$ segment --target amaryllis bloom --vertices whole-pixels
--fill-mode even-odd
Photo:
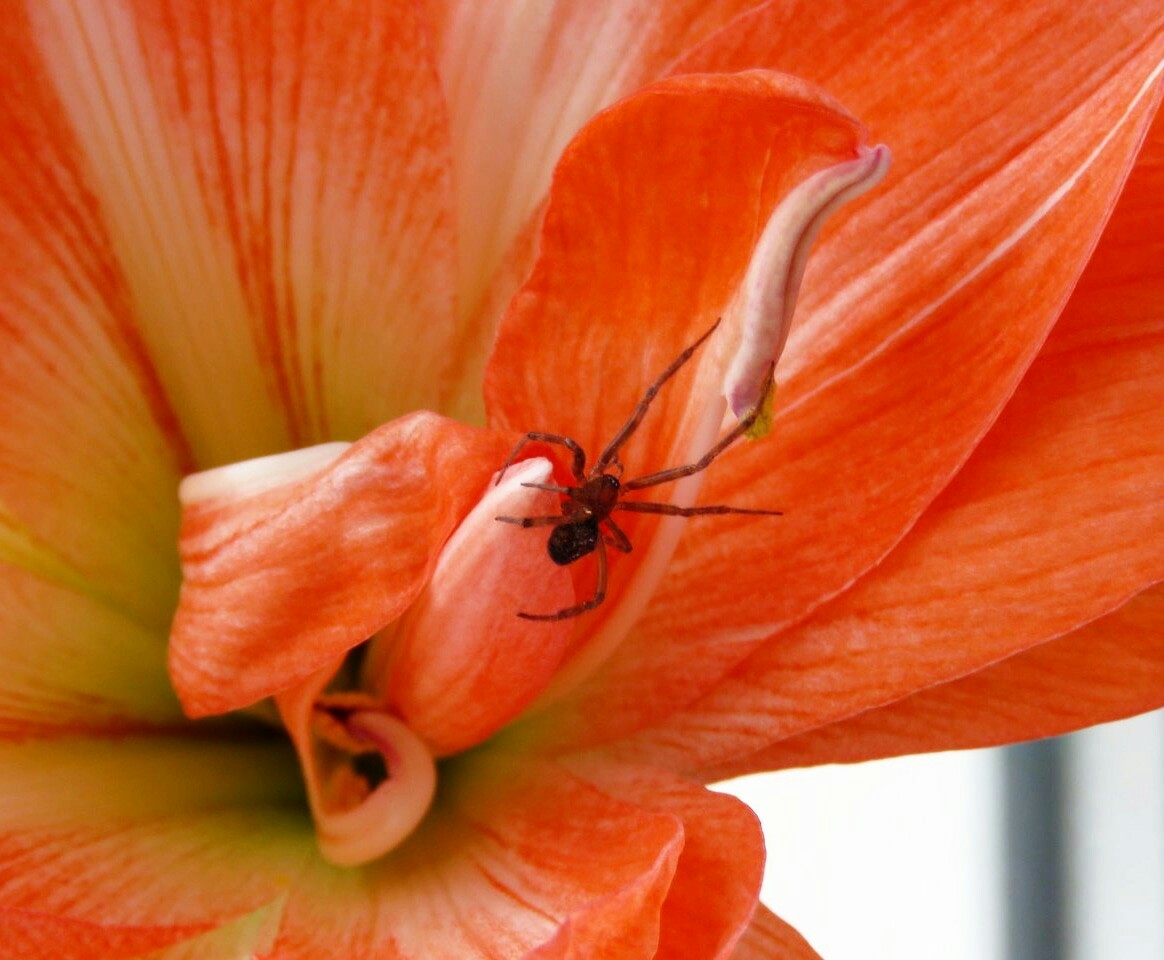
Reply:
[[[812,949],[757,902],[764,842],[750,810],[704,784],[743,772],[999,743],[1060,732],[1164,705],[1164,297],[1164,124],[1154,123],[1164,68],[1164,13],[1152,3],[516,2],[274,0],[35,0],[7,6],[0,28],[0,658],[0,934],[19,957],[806,959]],[[700,472],[625,498],[784,511],[782,517],[614,515],[634,549],[610,548],[606,600],[581,616],[531,621],[594,595],[596,559],[557,566],[546,554],[547,531],[495,520],[560,514],[562,495],[536,486],[574,483],[568,446],[531,442],[500,478],[509,451],[530,430],[573,438],[593,463],[659,374],[718,319],[720,325],[655,399],[618,459],[626,479],[697,461],[761,400],[774,361],[778,387],[757,428]]]

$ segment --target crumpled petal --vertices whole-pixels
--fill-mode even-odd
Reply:
[[[184,511],[181,540],[184,580],[170,640],[170,673],[186,713],[194,717],[237,709],[302,681],[371,636],[402,613],[421,590],[448,535],[481,494],[506,451],[502,437],[419,412],[382,426],[306,477],[291,471],[291,480],[271,488],[254,487],[253,465],[233,465],[226,476],[246,471],[246,485],[193,483],[191,489],[212,491]],[[283,458],[274,458],[265,468],[283,478]],[[297,470],[310,454],[290,453]]]
[[[328,713],[328,700],[321,693],[342,663],[337,663],[297,686],[278,694],[276,700],[282,720],[298,754],[321,852],[328,861],[339,866],[354,866],[370,862],[395,849],[412,833],[428,811],[436,789],[436,772],[433,757],[422,741],[399,718],[389,714],[362,693],[332,695],[335,714]],[[354,769],[353,759],[374,753],[381,757],[383,781],[372,784]],[[339,744],[331,743],[321,733],[321,720],[339,731]]]

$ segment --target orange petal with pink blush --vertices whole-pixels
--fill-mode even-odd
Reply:
[[[446,538],[483,492],[506,447],[499,437],[425,412],[392,421],[346,449],[335,445],[237,465],[187,481],[181,540],[184,580],[170,641],[170,673],[186,712],[194,717],[238,709],[304,680],[397,618],[422,590]]]
[[[518,612],[551,613],[575,604],[574,582],[568,570],[553,563],[546,554],[546,527],[527,529],[497,521],[497,516],[561,516],[559,495],[523,487],[524,483],[552,483],[551,463],[539,458],[511,466],[499,484],[490,487],[442,549],[428,585],[390,636],[372,642],[387,649],[370,653],[369,664],[383,661],[384,676],[364,674],[373,689],[383,689],[386,700],[438,756],[460,752],[486,739],[522,712],[550,680],[565,651],[574,628],[574,621],[540,622],[519,618]]]

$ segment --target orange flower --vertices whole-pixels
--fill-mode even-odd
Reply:
[[[580,957],[753,960],[813,953],[756,901],[764,852],[751,812],[701,784],[744,771],[994,743],[1054,733],[1164,705],[1164,535],[1163,123],[1153,125],[1164,68],[1164,18],[1149,5],[761,4],[722,2],[510,4],[55,0],[8,11],[0,30],[0,336],[1,753],[0,928],[16,956]],[[535,445],[496,487],[490,481],[522,432],[553,431],[599,452],[659,372],[720,315],[724,324],[659,396],[621,457],[631,477],[696,459],[756,398],[769,362],[783,349],[770,434],[739,445],[659,498],[784,510],[784,517],[630,518],[631,553],[612,551],[607,601],[586,616],[547,623],[518,619],[590,596],[594,568],[551,564],[541,534],[492,519],[555,512],[557,495],[520,485],[569,474]],[[853,115],[895,151],[886,181],[825,230],[800,284],[807,243],[835,204],[879,180],[887,163]],[[182,486],[180,603],[177,487]]]

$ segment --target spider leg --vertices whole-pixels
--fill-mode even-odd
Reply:
[[[656,472],[627,482],[622,485],[622,491],[640,489],[679,479],[704,470],[726,449],[748,430],[758,418],[763,410],[773,386],[772,373],[774,365],[769,367],[766,386],[756,406],[727,434],[718,442],[697,462]]]
[[[507,470],[527,443],[534,441],[557,444],[565,447],[570,450],[573,456],[571,469],[575,478],[581,483],[585,478],[585,453],[578,443],[571,438],[560,435],[538,432],[529,432],[522,437],[502,466],[495,483],[499,483]]]
[[[607,544],[624,553],[630,553],[633,547],[629,538],[608,515],[603,522],[606,526],[602,530],[603,539]]]
[[[597,562],[596,583],[595,592],[591,599],[582,603],[563,609],[551,614],[533,614],[522,612],[517,613],[518,617],[528,620],[541,621],[556,621],[575,617],[594,609],[603,603],[605,598],[607,582],[607,557],[604,540],[600,539],[596,549]]]
[[[560,494],[574,494],[579,491],[579,487],[574,487],[543,483],[533,482],[525,482],[520,485],[527,488],[537,489]]]
[[[714,505],[687,507],[643,501],[623,501],[615,505],[612,509],[641,513],[660,514],[689,517],[703,515],[716,515],[737,514],[781,516],[783,511],[759,509],[739,508],[721,505]]]
[[[696,341],[681,353],[648,388],[646,392],[626,422],[602,452],[590,472],[591,476],[597,476],[603,472],[607,466],[616,460],[618,451],[635,431],[645,415],[649,406],[661,388],[691,357],[697,348],[716,330],[721,320],[717,318],[716,322]]]
[[[566,521],[562,514],[552,516],[523,517],[503,516],[496,516],[494,520],[520,526],[524,528],[558,525]]]

